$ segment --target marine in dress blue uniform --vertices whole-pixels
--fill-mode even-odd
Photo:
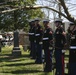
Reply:
[[[76,25],[74,23],[70,22],[70,28],[69,26],[68,32],[70,35],[70,43],[69,56],[69,62],[68,75],[76,75]]]
[[[36,18],[35,21],[35,35],[36,47],[36,59],[35,63],[38,64],[42,64],[42,42],[43,30],[40,24],[39,23],[40,19],[38,18]]]
[[[59,18],[55,20],[55,24],[57,28],[56,27],[55,34],[55,52],[56,66],[56,71],[55,75],[64,75],[64,55],[63,50],[64,46],[66,43],[65,32],[63,28],[61,27],[62,23],[62,19]]]
[[[30,19],[32,20],[29,20],[30,29],[29,30],[29,35],[30,47],[30,55],[32,59],[35,59],[36,57],[36,50],[35,37],[35,23],[34,19]]]
[[[44,71],[47,72],[51,72],[52,70],[52,55],[53,49],[52,45],[53,41],[53,32],[51,28],[50,28],[48,24],[49,24],[49,20],[48,19],[44,19],[46,20],[43,20],[44,29],[43,42],[43,46],[45,58],[45,62]]]

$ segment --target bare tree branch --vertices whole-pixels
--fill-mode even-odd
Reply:
[[[76,25],[76,19],[75,21],[74,17],[72,17],[68,10],[67,6],[65,4],[64,0],[59,0],[59,3],[60,1],[62,8],[63,6],[64,11],[67,16],[67,19],[70,21],[74,22]]]
[[[12,9],[8,10],[0,11],[0,14],[3,13],[11,12],[19,9],[26,9],[24,10],[29,9],[33,9],[44,8],[49,9],[55,12],[60,14],[66,18],[68,17],[64,14],[58,11],[57,10],[47,6],[41,6],[35,5],[37,6],[30,6],[20,7],[16,7]]]
[[[29,9],[33,9],[44,8],[49,9],[57,13],[58,13],[70,21],[74,22],[76,25],[76,19],[75,21],[74,17],[72,17],[68,11],[68,10],[65,4],[64,0],[59,0],[64,10],[64,11],[66,14],[63,13],[58,11],[58,10],[55,9],[48,6],[41,6],[37,5],[33,6],[27,6],[23,7],[25,6],[21,7],[23,6],[17,7],[15,7],[9,10],[0,11],[0,15],[2,13],[12,12],[16,10],[22,9],[26,9],[24,10]]]
[[[0,11],[0,14],[11,12],[19,9],[17,8],[13,8],[15,9],[8,10]]]

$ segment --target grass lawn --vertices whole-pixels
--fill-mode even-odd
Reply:
[[[40,65],[38,64],[33,63],[36,61],[32,59],[30,59],[29,54],[29,52],[28,51],[24,51],[21,46],[20,46],[22,54],[20,57],[16,57],[12,56],[12,50],[13,46],[5,46],[7,47],[3,47],[1,52],[0,55],[0,75],[53,75],[53,71],[51,74],[51,72],[47,73],[43,72],[43,64]]]

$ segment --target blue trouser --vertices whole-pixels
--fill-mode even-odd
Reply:
[[[34,42],[30,42],[31,47],[31,51],[30,56],[31,54],[32,58],[36,58],[36,43]]]
[[[64,54],[63,54],[61,49],[57,49],[55,50],[55,54],[56,66],[56,71],[55,75],[64,75]]]
[[[38,63],[42,63],[42,44],[36,43],[36,61],[34,62]]]
[[[52,71],[52,50],[49,49],[49,44],[44,45],[46,44],[44,44],[43,48],[44,47],[45,60],[46,64],[45,65],[44,71]]]

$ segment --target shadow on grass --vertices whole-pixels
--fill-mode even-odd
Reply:
[[[0,62],[7,61],[11,60],[12,57],[9,55],[10,56],[6,55],[2,55],[4,56],[0,56]]]
[[[11,72],[14,74],[19,74],[22,73],[20,74],[25,73],[32,73],[43,72],[39,70],[18,70]]]
[[[53,75],[52,72],[45,72],[38,70],[15,70],[17,71],[7,72],[2,72],[4,73],[8,73],[17,74],[21,74],[19,75],[24,74],[29,75],[27,74],[32,75],[36,75],[34,74],[39,75]],[[67,75],[67,74],[66,73],[66,75]]]
[[[30,63],[19,63],[7,64],[4,66],[21,66],[30,65],[34,65],[36,63],[32,62]]]
[[[15,56],[11,55],[13,54],[1,54],[0,57],[0,62],[4,62],[2,61],[9,62],[13,62],[17,61],[21,61],[24,59],[18,59],[21,58],[25,58],[24,60],[28,60],[26,58],[31,58],[30,57],[30,56],[26,54],[27,55]],[[18,60],[13,60],[13,59],[17,59]]]
[[[18,74],[22,74],[33,73],[39,73],[43,71],[37,70],[16,70],[14,71],[8,72],[4,72],[2,73],[7,73]]]
[[[29,59],[30,55],[28,54],[24,54],[26,55],[21,55],[21,57],[28,57]]]
[[[0,56],[11,56],[11,54],[0,54]]]
[[[7,62],[11,62],[24,61],[29,59],[27,58],[23,58],[19,57],[21,58],[18,57],[6,56],[2,57],[0,57],[0,62],[4,62],[3,61]]]

